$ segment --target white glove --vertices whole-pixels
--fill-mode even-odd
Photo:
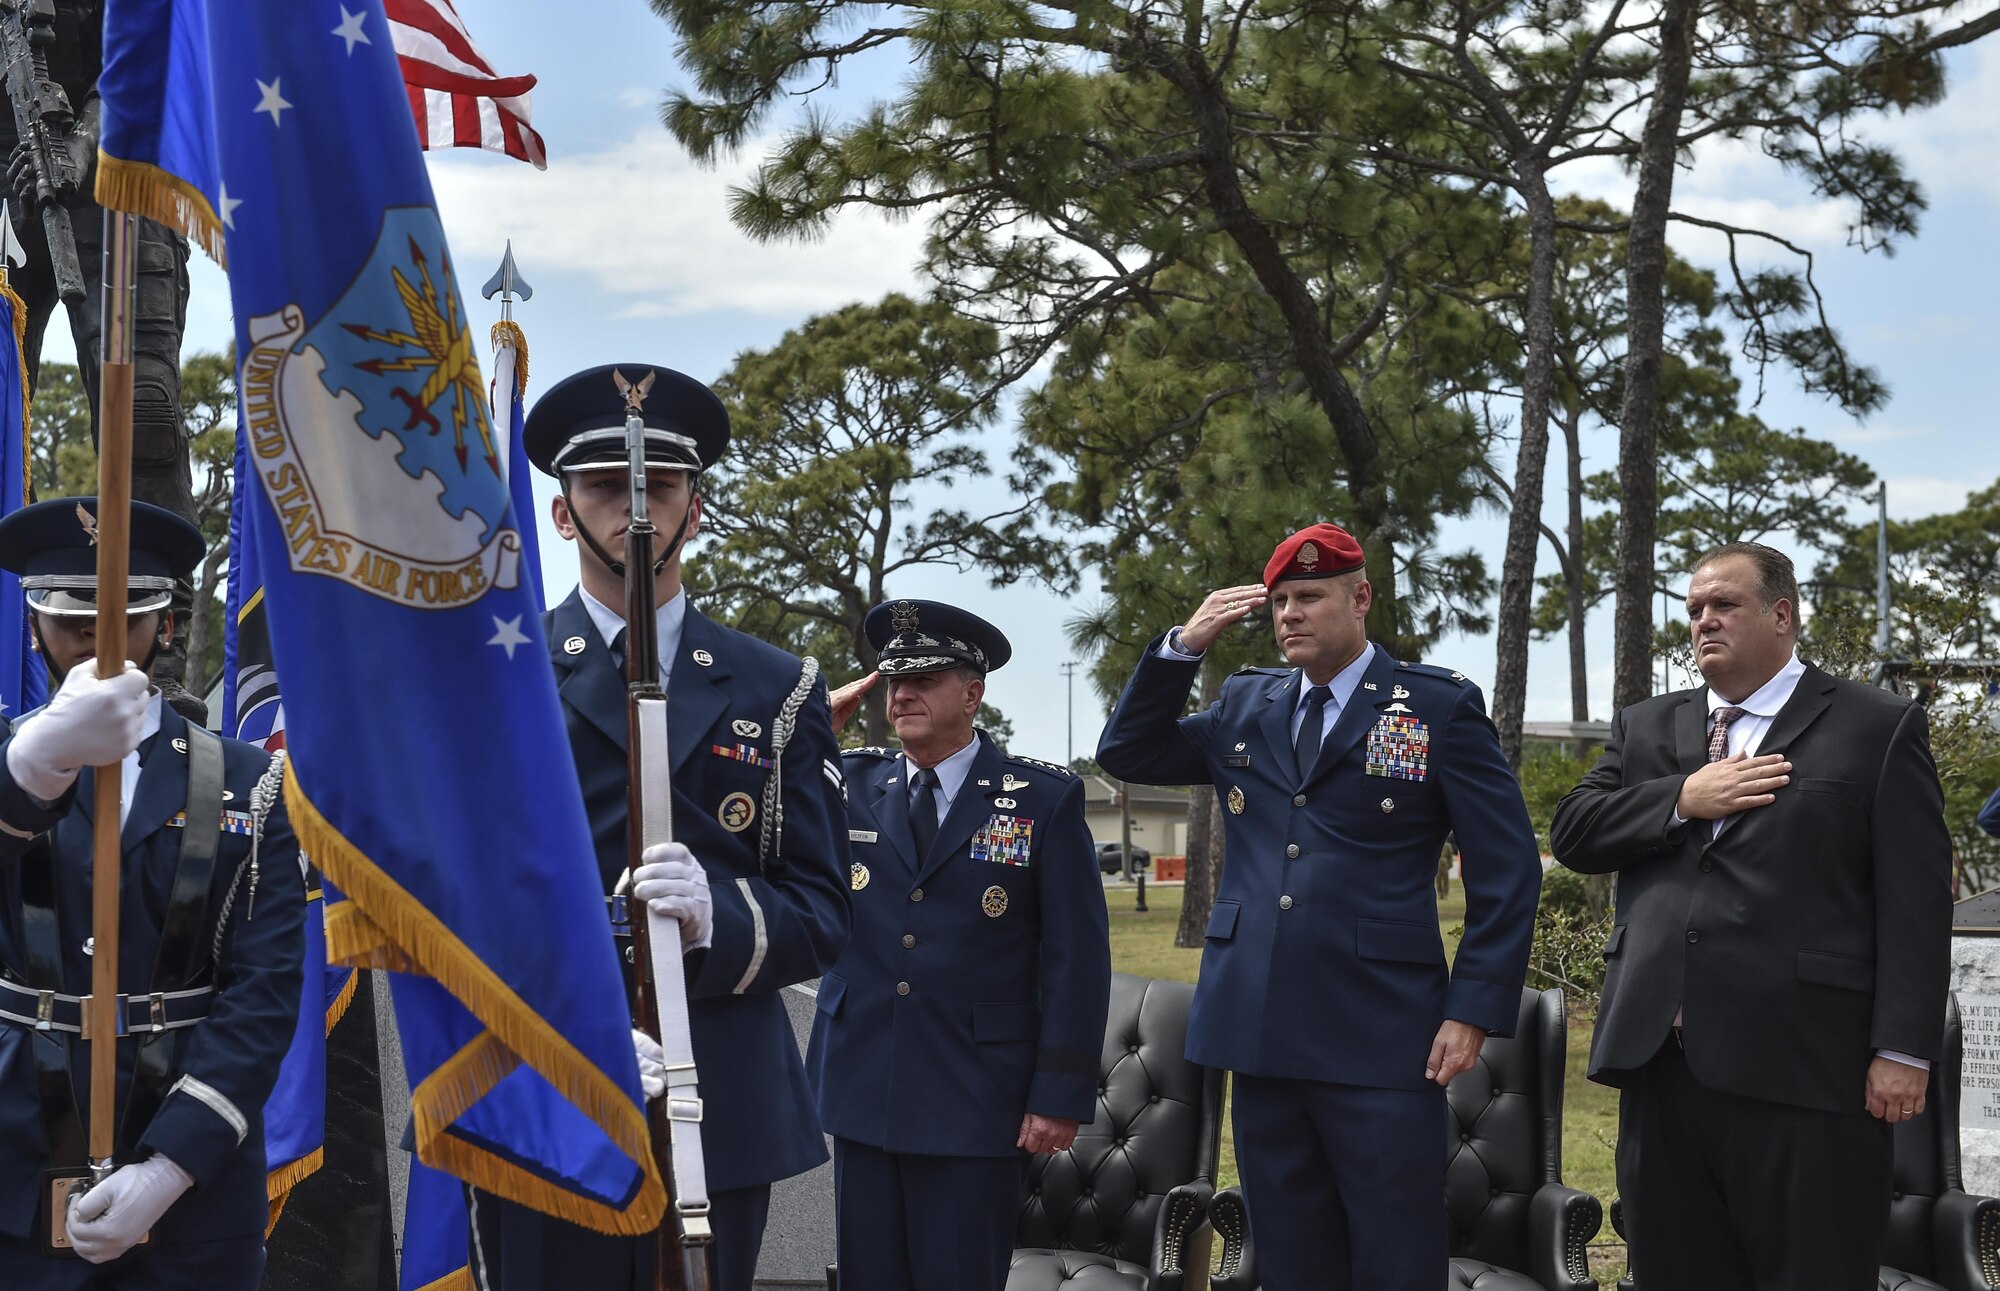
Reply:
[[[6,753],[7,768],[18,785],[38,799],[54,802],[70,787],[82,767],[114,765],[138,747],[146,713],[150,682],[146,674],[128,660],[122,673],[108,680],[98,679],[95,662],[87,660],[72,668],[45,709],[17,727]]]
[[[172,1204],[194,1185],[191,1177],[168,1157],[157,1154],[141,1162],[118,1168],[100,1184],[69,1200],[67,1227],[73,1248],[86,1261],[100,1264],[120,1257],[156,1226]]]
[[[649,1103],[663,1095],[666,1089],[666,1072],[664,1052],[660,1044],[640,1029],[634,1028],[632,1034],[644,1099]]]
[[[634,873],[633,896],[645,903],[652,913],[679,920],[683,951],[708,947],[712,940],[712,903],[706,871],[682,843],[666,843],[647,848],[642,855],[642,864]]]

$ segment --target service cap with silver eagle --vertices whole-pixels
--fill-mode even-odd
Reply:
[[[898,600],[873,607],[864,619],[864,635],[878,653],[878,671],[887,677],[932,672],[970,666],[983,675],[1004,665],[1011,657],[1011,644],[998,628],[969,612],[937,601]]]
[[[56,499],[31,504],[0,519],[0,568],[19,576],[30,607],[40,613],[70,618],[97,614],[98,498],[87,496]],[[143,502],[131,502],[127,613],[136,614],[168,608],[176,580],[190,578],[206,553],[206,543],[196,526],[168,510]]]
[[[637,412],[645,426],[646,464],[650,468],[697,472],[716,463],[731,438],[727,412],[718,397],[696,378],[657,364],[624,363],[590,368],[562,380],[542,395],[526,418],[522,436],[525,452],[536,468],[559,479],[581,472],[627,467],[626,423],[628,412]]]

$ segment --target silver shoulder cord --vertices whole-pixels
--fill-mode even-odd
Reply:
[[[801,673],[793,689],[782,706],[773,727],[771,753],[772,767],[763,792],[763,825],[760,833],[759,858],[760,871],[767,870],[769,859],[782,848],[782,757],[795,731],[798,715],[820,675],[820,667],[815,657],[807,656],[802,661]]]
[[[237,893],[247,873],[249,893],[245,919],[254,918],[254,903],[260,875],[259,852],[263,831],[270,812],[279,800],[286,757],[285,750],[278,750],[253,789],[250,798],[250,813],[252,818],[251,843],[248,855],[233,877],[217,920],[211,951],[212,962],[219,963],[222,942]],[[301,874],[307,863],[302,850],[300,856]]]

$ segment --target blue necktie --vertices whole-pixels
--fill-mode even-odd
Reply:
[[[1299,778],[1302,783],[1310,776],[1319,754],[1322,741],[1325,708],[1330,698],[1330,685],[1316,685],[1308,690],[1306,707],[1295,741],[1295,755]]]
[[[939,785],[939,778],[934,768],[924,768],[917,771],[911,796],[911,826],[919,862],[924,861],[935,842],[939,829],[935,792]]]

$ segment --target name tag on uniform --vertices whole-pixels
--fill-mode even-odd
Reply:
[[[851,842],[874,843],[878,840],[878,832],[871,830],[859,830],[849,829],[849,838]]]
[[[1367,739],[1365,769],[1367,775],[1422,782],[1427,779],[1429,734],[1426,725],[1415,716],[1384,715],[1371,730]]]
[[[995,814],[972,836],[970,856],[973,860],[1025,867],[1029,866],[1034,822],[1029,818]]]
[[[1221,759],[1224,766],[1231,767],[1248,767],[1251,763],[1251,757],[1246,754],[1234,754],[1225,756]]]

